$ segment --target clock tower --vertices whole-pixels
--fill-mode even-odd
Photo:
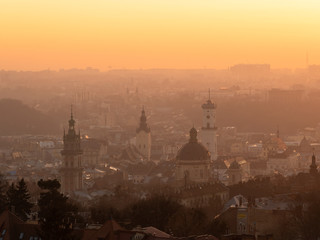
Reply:
[[[216,104],[213,103],[210,98],[210,89],[209,91],[209,98],[206,103],[202,104],[203,116],[201,132],[201,141],[204,146],[208,149],[211,155],[211,160],[216,160],[217,158],[217,139],[216,134],[217,128],[215,124],[216,110]]]

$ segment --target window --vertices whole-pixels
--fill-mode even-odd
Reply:
[[[6,229],[3,230],[1,235],[4,236],[6,232]]]
[[[22,231],[19,236],[19,240],[23,239],[24,233]]]

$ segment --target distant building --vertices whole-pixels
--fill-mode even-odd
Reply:
[[[204,145],[198,142],[197,135],[197,131],[194,127],[190,131],[190,137],[189,142],[184,145],[178,152],[176,158],[176,180],[178,185],[187,185],[191,183],[202,183],[209,182],[210,178],[210,166],[211,162],[210,157],[210,153]]]
[[[296,103],[300,103],[302,101],[304,92],[303,90],[292,90],[278,89],[274,88],[268,91],[268,102],[272,104],[282,104],[287,105]]]
[[[240,166],[236,160],[234,160],[230,165],[228,171],[227,169],[227,173],[229,178],[228,185],[233,185],[241,182],[242,180],[242,171]]]
[[[88,139],[83,139],[81,142],[81,147],[83,151],[82,161],[82,165],[84,166],[95,167],[101,164],[103,164],[103,158],[106,156],[108,147],[107,141],[91,138],[86,138]]]
[[[146,160],[150,161],[151,151],[151,137],[150,128],[147,123],[147,119],[145,114],[145,110],[143,109],[142,109],[139,126],[136,131],[136,146],[139,152],[143,155]]]
[[[81,165],[81,159],[82,151],[80,145],[80,132],[76,135],[75,126],[75,121],[73,118],[72,110],[71,112],[71,118],[69,121],[69,128],[67,134],[64,132],[63,140],[64,144],[61,154],[63,157],[63,161],[61,169],[60,168],[61,174],[61,189],[62,193],[66,194],[70,194],[76,190],[82,190],[82,175],[83,169]]]
[[[216,137],[217,128],[215,124],[216,113],[215,108],[216,110],[216,105],[211,101],[209,96],[209,98],[206,103],[205,102],[202,106],[203,113],[202,120],[201,136],[201,140],[202,144],[204,144],[209,151],[211,155],[211,160],[216,160],[217,158],[217,135]]]
[[[230,67],[230,72],[234,73],[232,74],[242,75],[246,75],[261,76],[266,75],[270,73],[270,64],[238,64]]]
[[[257,236],[266,235],[273,235],[274,239],[281,239],[281,232],[283,229],[285,224],[292,216],[290,213],[290,207],[293,203],[293,199],[291,195],[277,195],[273,197],[267,198],[250,199],[248,200],[241,195],[235,196],[225,204],[224,211],[216,217],[227,225],[227,232],[229,235],[234,234],[243,235],[248,234]],[[223,239],[242,239],[240,238],[228,238],[224,237]],[[262,239],[273,239],[271,238],[259,238]],[[251,238],[242,238],[245,239],[253,239]]]
[[[186,187],[182,187],[177,189],[174,196],[183,205],[190,208],[199,208],[208,207],[216,200],[220,201],[223,205],[229,198],[229,190],[224,184],[217,182],[213,183],[207,183],[191,185]]]

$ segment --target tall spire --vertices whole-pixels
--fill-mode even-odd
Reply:
[[[318,174],[318,172],[316,162],[316,158],[314,153],[313,152],[312,161],[312,162],[310,166],[310,174]]]
[[[209,87],[208,92],[208,99],[206,103],[202,104],[202,108],[205,109],[215,109],[216,107],[216,106],[211,100],[211,90]]]
[[[277,125],[277,138],[280,138],[279,125]]]
[[[80,131],[79,129],[79,134],[76,133],[75,128],[75,121],[73,117],[73,109],[71,104],[70,119],[68,122],[69,124],[69,128],[66,134],[65,129],[64,130],[64,134],[63,138],[64,142],[64,149],[62,152],[63,155],[67,153],[72,152],[72,153],[77,152],[75,153],[81,152],[80,145]]]
[[[143,130],[143,131],[148,132],[150,132],[150,129],[147,124],[147,120],[144,108],[144,106],[142,106],[142,109],[140,118],[140,122],[139,126],[136,131],[137,131],[137,133]]]
[[[72,131],[74,131],[75,121],[73,118],[73,107],[71,104],[71,111],[69,123],[69,132]]]

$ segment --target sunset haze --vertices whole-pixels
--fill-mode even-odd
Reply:
[[[237,63],[268,63],[274,68],[288,67],[293,68],[306,66],[307,62],[315,64],[320,64],[320,1],[280,1],[228,0],[224,1],[206,0],[127,0],[117,1],[113,0],[49,1],[31,0],[27,1],[3,0],[0,4],[0,69],[13,70],[31,70],[92,67],[104,70],[119,68],[214,68],[221,69]]]

